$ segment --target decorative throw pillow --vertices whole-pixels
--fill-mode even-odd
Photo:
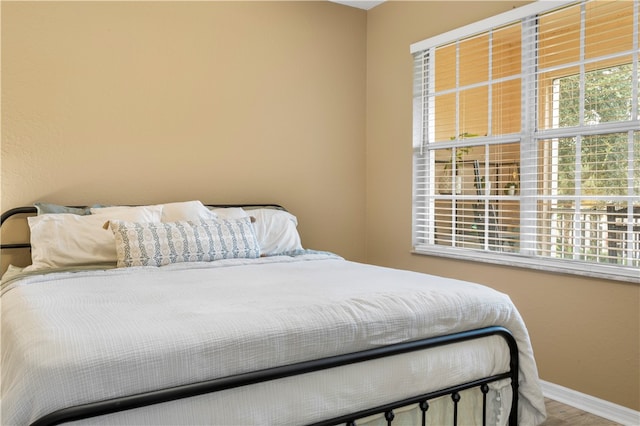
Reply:
[[[173,263],[186,262],[207,262],[231,258],[256,258],[260,256],[260,249],[250,218],[243,218],[232,220],[204,220],[199,222],[185,221],[158,223],[136,223],[110,220],[109,225],[115,237],[118,267],[145,266],[161,266]]]

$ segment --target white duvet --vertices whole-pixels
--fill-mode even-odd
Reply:
[[[150,267],[51,273],[4,279],[2,289],[2,425],[23,425],[65,407],[375,347],[499,324],[509,329],[518,341],[520,360],[520,425],[538,425],[544,418],[544,404],[527,329],[508,296],[480,285],[422,274],[350,262],[329,254],[316,253],[297,256],[278,256],[249,260],[231,260]],[[362,365],[272,382],[87,420],[91,423],[208,424],[299,424],[357,410],[506,370],[509,352],[498,336],[465,345],[463,351],[446,348],[432,349],[428,356],[412,355],[409,362],[381,360]],[[494,399],[508,407],[508,382],[494,386]],[[494,408],[495,421],[505,422],[504,407]]]

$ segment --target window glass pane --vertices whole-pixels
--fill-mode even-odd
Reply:
[[[628,156],[627,146],[628,137],[626,133],[618,133],[583,137],[581,141],[581,195],[607,195],[614,196],[627,194],[627,178]],[[564,175],[560,174],[559,179],[564,179]]]
[[[435,161],[435,179],[437,192],[442,195],[461,194],[467,194],[469,191],[469,187],[473,188],[473,163],[470,159],[474,148],[468,147],[460,147],[455,149],[439,149],[434,151]]]
[[[453,244],[453,200],[435,200],[435,244],[450,246]]]
[[[478,160],[482,161],[483,147],[462,147],[456,149],[458,160],[458,171],[460,194],[465,195],[476,195],[476,170],[480,168],[475,164]]]
[[[633,184],[633,195],[640,198],[640,132],[634,132],[633,151],[634,165]],[[640,204],[640,201],[637,202]]]
[[[492,85],[492,135],[501,135],[513,133],[519,133],[521,128],[521,79],[515,79]]]
[[[456,133],[456,97],[455,93],[449,93],[451,94],[441,95],[435,97],[435,109],[434,114],[435,118],[434,122],[435,128],[435,141],[449,141]]]
[[[492,47],[492,79],[497,79],[517,75],[520,73],[521,65],[521,25],[518,23],[497,30],[493,32]]]
[[[488,81],[489,61],[489,36],[485,34],[481,36],[476,37],[462,41],[459,45],[459,70],[460,74],[459,85],[461,87],[477,83]]]
[[[589,59],[613,53],[627,51],[633,49],[633,10],[634,6],[632,1],[595,1],[586,3],[585,36],[585,58]]]
[[[552,200],[540,201],[538,205],[538,254],[547,257],[583,261],[597,263],[640,266],[639,251],[631,249],[628,243],[639,242],[640,222],[638,228],[634,231],[634,225],[629,227],[627,209],[611,205],[605,206],[601,201],[585,199],[580,206],[575,201],[558,199]]]
[[[540,68],[544,69],[550,67],[579,61],[580,57],[580,6],[577,5],[542,15],[539,19],[538,23],[539,27],[538,37],[539,45],[539,57],[538,64]]]
[[[607,206],[607,250],[609,263],[631,266],[636,268],[640,267],[640,224],[640,201],[636,201],[630,207],[625,203],[621,203]]]
[[[518,198],[520,173],[519,166],[519,145],[515,143],[498,145],[467,147],[452,149],[435,150],[434,154],[436,159],[436,188],[440,196],[452,197],[451,203],[436,199],[436,232],[438,244],[443,244],[459,247],[513,252],[519,245],[519,230],[520,202]]]
[[[576,195],[576,157],[577,137],[569,137],[567,138],[560,138],[553,141],[556,145],[550,154],[558,155],[554,158],[552,157],[550,162],[553,166],[552,170],[550,188],[556,188],[556,190],[551,192],[552,195]]]
[[[456,235],[456,246],[465,248],[481,250],[485,248],[485,240],[484,223],[482,220],[482,213],[484,210],[483,201],[460,200],[457,204],[457,215],[458,225]]]
[[[487,222],[490,227],[495,222],[494,250],[509,252],[517,252],[520,240],[519,232],[520,214],[520,202],[519,198],[520,190],[520,147],[518,143],[494,145],[489,147],[489,163],[490,187],[489,196],[496,197],[487,201],[489,205],[486,212],[489,216]]]
[[[538,184],[538,193],[541,195],[575,195],[576,191],[575,183],[576,173],[576,156],[577,138],[572,137],[546,140],[539,141],[538,158],[539,175]]]
[[[571,138],[560,138],[553,141],[556,145],[552,152],[552,156],[555,151],[556,157],[549,160],[553,166],[551,176],[551,188],[555,188],[555,191],[552,191],[552,195],[576,195],[576,158],[577,138],[573,137]]]
[[[556,79],[553,83],[553,128],[579,126],[580,110],[580,100],[581,96],[580,85],[580,76],[576,73],[575,75]]]
[[[554,166],[551,171],[552,187],[557,189],[551,193],[554,195],[575,195],[576,191],[576,156],[577,138],[574,137],[570,138],[560,138],[555,140],[554,143],[557,144],[552,152],[552,155],[555,151],[557,158],[551,158],[551,164]]]
[[[551,72],[541,73],[538,80],[539,114],[539,128],[544,129],[577,126],[579,122],[580,95],[579,80],[578,76],[580,71],[579,67],[571,67]]]
[[[627,167],[628,161],[626,133],[610,134],[563,138],[541,141],[539,145],[539,193],[543,195],[622,196],[627,194]],[[578,142],[580,146],[580,179],[579,183],[576,167]]]
[[[487,135],[488,127],[488,88],[485,86],[461,91],[459,95],[460,103],[460,131],[459,138],[467,138]]]
[[[452,149],[439,149],[434,152],[435,158],[435,175],[436,189],[439,194],[446,195],[452,194],[456,186],[456,175],[454,174],[453,151]]]
[[[437,48],[435,55],[435,91],[438,92],[445,90],[456,88],[456,44],[451,44],[446,46]]]
[[[500,250],[505,252],[516,253],[519,251],[520,241],[520,201],[515,199],[501,201],[497,206],[496,214],[499,219],[500,233]]]
[[[560,230],[571,225],[571,220],[565,220],[564,213],[571,214],[574,210],[572,201],[546,200],[542,200],[537,202],[537,213],[538,211],[537,221],[538,232],[537,239],[537,254],[544,257],[558,257],[558,254],[562,255],[565,246],[570,246],[570,243],[563,244],[562,237]]]
[[[581,78],[578,69],[574,67],[563,71],[564,75],[560,75],[559,71],[542,74],[540,80],[542,129],[580,126],[581,98],[584,102],[583,125],[589,126],[607,122],[613,122],[630,120],[633,102],[632,95],[632,73],[633,69],[629,58],[621,58],[619,64],[605,66],[604,63],[597,62],[590,65],[584,74],[584,92],[581,92]]]
[[[490,145],[491,184],[494,190],[491,194],[498,195],[518,195],[520,186],[520,147],[518,143],[512,143],[510,144]],[[514,187],[514,191],[509,191],[509,187]]]
[[[631,119],[632,96],[632,67],[630,62],[617,66],[597,69],[599,64],[595,64],[594,69],[585,73],[584,118],[584,124],[593,125],[605,122],[625,121]],[[560,96],[561,106],[564,93],[561,91]],[[565,79],[575,79],[575,77],[569,77]]]
[[[540,201],[538,204],[538,254],[547,257],[563,259],[573,259],[577,245],[575,244],[574,237],[576,229],[576,210],[574,200],[560,200]]]

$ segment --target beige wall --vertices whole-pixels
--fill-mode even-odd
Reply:
[[[409,44],[522,4],[518,2],[389,2],[367,12],[324,2],[112,2],[37,2],[14,3],[2,1],[2,210],[40,200],[69,204],[102,203],[148,203],[195,199],[211,202],[279,202],[298,215],[304,246],[335,251],[348,258],[482,282],[509,294],[520,309],[530,329],[542,379],[639,410],[639,286],[411,255],[411,102],[412,66]]]
[[[197,199],[213,203],[273,202],[282,204],[298,216],[305,247],[332,250],[350,258],[364,260],[364,235],[366,22],[366,11],[323,2],[2,2],[2,211],[40,200],[65,204],[106,203],[150,203]]]
[[[503,1],[447,2],[401,2],[391,1],[369,11],[367,23],[367,164],[366,230],[368,262],[479,282],[509,294],[523,315],[531,334],[541,379],[637,410],[640,406],[640,285],[554,274],[411,254],[412,150],[412,58],[409,52],[409,44],[522,5],[527,2]]]

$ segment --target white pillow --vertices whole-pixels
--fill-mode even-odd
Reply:
[[[145,222],[160,222],[161,209],[136,209],[132,208],[128,210],[112,211],[114,214],[95,214],[82,216],[74,214],[50,214],[28,217],[28,221],[31,233],[30,239],[31,243],[32,264],[24,269],[29,271],[53,268],[58,268],[97,264],[115,264],[117,260],[115,242],[112,232],[104,229],[103,225],[108,221],[115,218],[122,220]]]
[[[143,214],[143,218],[140,222],[160,222],[162,217],[162,205],[150,205],[146,206],[116,206],[92,208],[90,210],[92,215],[108,215],[111,220],[123,220],[127,221],[133,215]]]
[[[235,258],[256,258],[260,256],[260,250],[250,218],[245,218],[230,220],[213,220],[197,222],[188,221],[155,223],[136,223],[120,221],[110,221],[109,225],[115,237],[118,267],[145,266],[161,266],[173,263],[188,262],[209,262],[217,260]]]
[[[219,219],[236,219],[240,218],[249,217],[247,213],[243,208],[239,207],[224,207],[222,208],[211,208],[211,211],[216,214]]]
[[[162,222],[194,221],[209,220],[213,220],[217,218],[216,214],[210,210],[199,201],[187,201],[185,202],[178,202],[162,204]]]
[[[160,221],[164,222],[187,221],[192,220],[196,221],[217,219],[216,215],[199,201],[195,200],[194,201],[178,202],[154,205],[140,206],[123,206],[101,207],[91,208],[90,211],[93,214],[109,214],[114,215],[113,220],[127,220],[115,217],[122,212],[126,212],[134,209],[144,211],[152,211],[156,215],[158,208],[161,213],[161,220],[152,220],[148,222]]]
[[[302,250],[301,240],[297,228],[297,218],[288,212],[275,209],[262,208],[249,210],[250,215],[255,218],[254,227],[261,251],[262,255],[271,255],[298,250]]]

